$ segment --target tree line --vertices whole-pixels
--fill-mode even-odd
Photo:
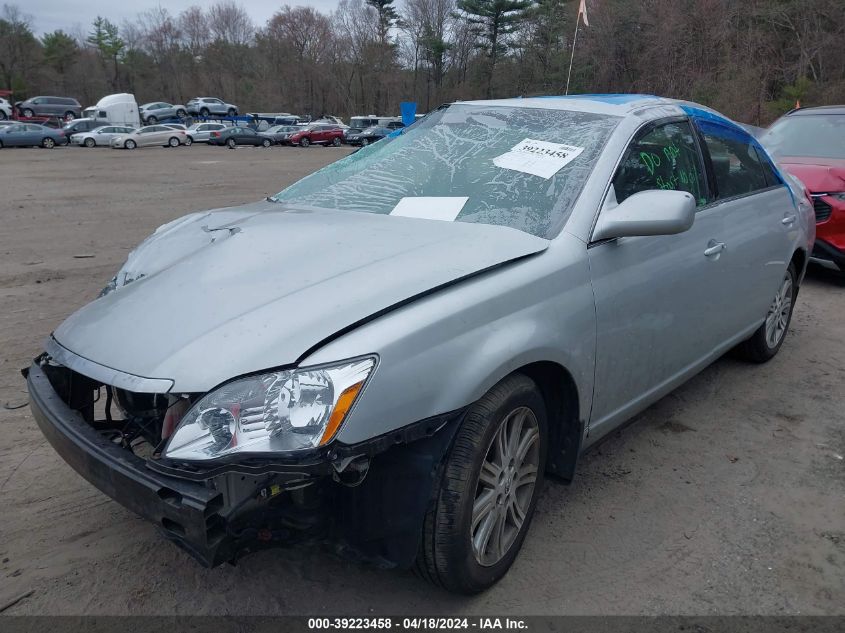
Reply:
[[[204,7],[195,6],[176,14],[160,6],[119,24],[97,15],[87,31],[60,30],[36,36],[33,18],[15,5],[4,4],[0,17],[0,88],[12,89],[16,100],[42,93],[74,97],[87,107],[109,92],[133,92],[140,103],[157,100],[182,103],[195,96],[217,96],[239,105],[242,111],[285,111],[301,114],[396,114],[401,101],[417,101],[421,112],[453,100],[564,93],[578,14],[578,0],[340,0],[336,10],[326,14],[306,6],[281,6],[265,24],[256,24],[235,0],[222,0]],[[580,24],[569,92],[640,92],[693,100],[710,105],[741,121],[764,125],[799,101],[804,105],[845,102],[845,2],[834,0],[587,0],[589,27]]]

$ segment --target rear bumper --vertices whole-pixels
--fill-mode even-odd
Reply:
[[[41,367],[33,364],[27,378],[31,409],[39,427],[52,446],[69,465],[97,488],[129,509],[159,526],[167,538],[188,551],[205,565],[212,566],[231,558],[233,553],[228,546],[224,518],[220,513],[224,505],[222,493],[204,485],[154,473],[146,467],[145,461],[105,438],[84,421],[81,415],[61,400]]]

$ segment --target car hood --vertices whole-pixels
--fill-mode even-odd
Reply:
[[[479,272],[546,249],[549,241],[506,227],[362,213],[296,209],[269,201],[243,207],[190,215],[161,228],[134,251],[118,275],[118,283],[131,282],[81,308],[54,331],[54,339],[66,349],[99,365],[138,376],[173,380],[175,392],[203,392],[234,376],[298,362],[305,354],[336,333],[421,294]]]
[[[828,159],[797,157],[784,157],[779,160],[780,165],[785,169],[800,179],[812,193],[822,192],[824,193],[845,191],[845,159]]]

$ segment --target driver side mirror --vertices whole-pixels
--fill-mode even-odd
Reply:
[[[639,192],[625,199],[622,203],[615,206],[605,206],[600,215],[592,237],[592,241],[632,236],[649,236],[678,234],[686,231],[693,225],[696,206],[695,198],[688,192],[672,190],[648,190]]]

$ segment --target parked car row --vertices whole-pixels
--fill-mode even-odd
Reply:
[[[188,127],[182,124],[167,123],[144,126],[140,128],[124,125],[102,125],[100,121],[85,118],[72,120],[60,130],[41,124],[12,121],[3,121],[3,128],[0,132],[0,147],[26,146],[51,148],[57,145],[72,145],[89,148],[106,147],[121,149],[133,149],[152,146],[189,146],[195,143],[207,143],[213,145],[233,147],[244,145],[269,147],[276,144],[305,147],[318,145],[338,147],[345,143],[364,146],[381,139],[392,132],[386,128],[371,128],[346,137],[342,129],[332,124],[310,124],[302,126],[275,126],[260,133],[251,127],[212,122],[196,123]]]

